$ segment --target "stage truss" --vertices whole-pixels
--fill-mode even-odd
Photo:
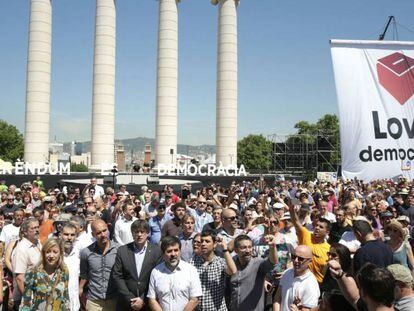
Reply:
[[[276,174],[307,175],[311,174],[316,176],[316,172],[338,172],[340,160],[340,150],[338,138],[333,132],[321,131],[314,135],[304,134],[281,135],[277,134],[269,135],[268,138],[272,143],[272,169]]]

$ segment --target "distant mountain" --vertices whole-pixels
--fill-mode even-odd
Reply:
[[[136,137],[138,138],[123,139],[114,141],[117,144],[123,144],[126,154],[130,154],[132,150],[134,154],[142,152],[145,150],[145,145],[150,144],[151,146],[151,150],[154,151],[155,143],[155,139],[142,137]],[[202,145],[196,146],[179,144],[177,148],[178,148],[177,153],[180,154],[191,155],[189,156],[204,154],[213,154],[217,151],[215,145]],[[89,152],[91,147],[91,141],[85,142],[80,142],[82,152]],[[70,152],[70,147],[71,143],[64,143],[64,152]]]

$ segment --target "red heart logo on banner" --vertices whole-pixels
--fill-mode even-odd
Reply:
[[[414,94],[414,59],[407,56],[399,52],[396,52],[378,60],[377,67],[378,78],[381,85],[403,106]]]

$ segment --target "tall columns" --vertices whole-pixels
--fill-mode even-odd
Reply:
[[[159,0],[159,19],[158,42],[157,76],[156,107],[156,127],[155,150],[155,164],[175,164],[175,160],[177,151],[177,108],[178,86],[178,20],[177,3],[181,0]]]
[[[116,15],[115,0],[96,0],[95,40],[94,51],[93,90],[92,125],[91,158],[93,168],[99,168],[103,163],[112,164],[114,161],[114,139],[115,117],[115,65],[116,43]]]
[[[212,0],[212,4],[219,5],[218,45],[217,68],[216,115],[216,160],[217,164],[220,162],[226,166],[231,164],[236,166],[237,162],[237,90],[238,86],[237,77],[238,58],[237,51],[237,14],[236,10],[239,0]]]
[[[50,109],[51,60],[52,24],[52,15],[51,0],[31,0],[30,5],[29,38],[27,68],[26,103],[24,149],[24,160],[27,162],[48,162],[49,158],[48,151],[49,145]]]

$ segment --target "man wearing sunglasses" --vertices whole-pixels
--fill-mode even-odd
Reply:
[[[312,261],[313,254],[312,253],[312,249],[308,246],[304,245],[300,245],[296,247],[294,252],[291,256],[293,264],[293,268],[287,270],[283,275],[280,281],[280,284],[277,290],[273,306],[273,310],[280,311],[290,311],[292,305],[296,305],[297,308],[303,311],[312,309],[318,305],[318,301],[320,294],[318,283],[315,277],[309,269],[309,266]]]
[[[217,235],[221,238],[223,238],[226,244],[230,243],[230,241],[234,239],[238,236],[244,231],[240,229],[239,230],[239,225],[237,217],[237,214],[235,210],[231,208],[227,208],[222,211],[222,228]],[[224,257],[223,251],[221,247],[219,245],[216,250],[216,254],[221,255],[219,256]]]
[[[312,250],[313,255],[312,260],[309,266],[310,271],[314,274],[318,282],[322,283],[324,277],[325,271],[325,267],[328,260],[327,253],[329,251],[330,247],[329,243],[326,242],[326,239],[329,234],[331,225],[328,219],[323,218],[319,218],[316,222],[313,233],[309,232],[308,229],[301,224],[294,205],[290,203],[289,209],[291,217],[292,222],[294,225],[298,238],[299,244],[305,245],[309,246]]]

